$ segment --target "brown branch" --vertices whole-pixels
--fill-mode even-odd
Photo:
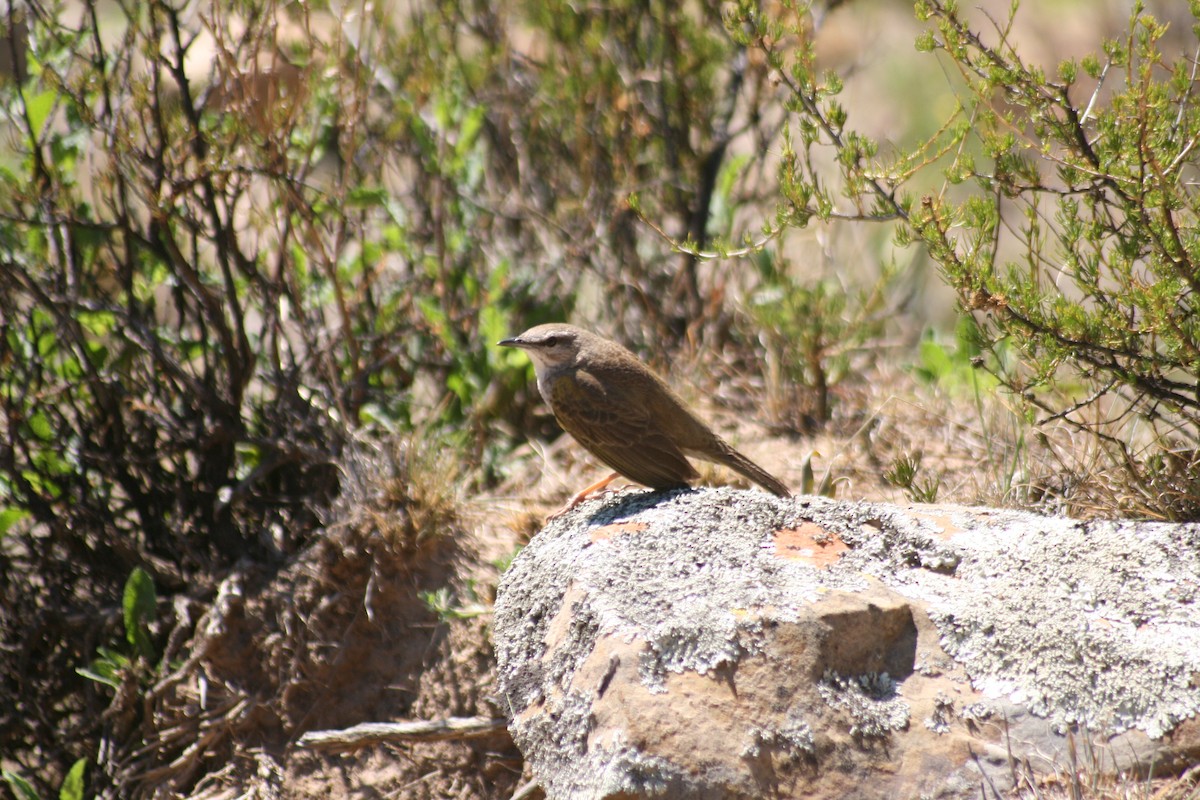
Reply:
[[[782,69],[777,73],[780,80],[801,103],[807,115],[814,120],[830,140],[835,150],[840,154],[846,150],[847,146],[843,138],[820,108],[816,83],[812,82],[813,92],[809,94]],[[886,206],[893,210],[886,218],[891,219],[893,214],[908,223],[909,217],[907,212],[896,198],[896,189],[886,190],[878,180],[864,173],[862,178],[875,196]],[[755,44],[764,52],[769,55],[775,52],[771,44],[764,38],[758,37]]]

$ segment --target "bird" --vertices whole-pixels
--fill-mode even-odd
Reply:
[[[558,514],[571,509],[621,476],[654,489],[681,488],[700,477],[688,458],[693,457],[726,466],[781,498],[791,497],[788,487],[723,440],[658,376],[622,345],[586,330],[559,322],[532,327],[519,335],[499,341],[499,345],[526,351],[534,366],[538,389],[562,428],[614,472],[578,493]]]

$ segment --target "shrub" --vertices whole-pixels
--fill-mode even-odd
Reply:
[[[1010,34],[1017,8],[988,35],[967,23],[953,0],[920,0],[916,14],[930,26],[917,42],[919,50],[934,52],[961,78],[959,110],[925,143],[882,158],[877,143],[850,127],[848,110],[837,101],[843,82],[838,74],[819,74],[806,24],[774,17],[754,3],[742,2],[731,16],[730,29],[741,43],[762,53],[788,94],[789,125],[783,134],[776,230],[837,218],[898,222],[898,241],[922,243],[959,296],[961,307],[977,317],[983,345],[998,356],[984,363],[1006,389],[1029,404],[1041,425],[1062,422],[1101,445],[1125,476],[1104,501],[1110,510],[1180,518],[1193,518],[1200,509],[1200,413],[1200,316],[1198,312],[1200,237],[1195,193],[1190,188],[1200,133],[1200,101],[1193,90],[1196,62],[1184,53],[1172,58],[1160,48],[1167,28],[1135,3],[1126,36],[1104,42],[1102,54],[1061,63],[1054,77],[1024,60]],[[921,190],[937,168],[943,181],[940,191]],[[1200,4],[1192,2],[1191,14],[1200,19]],[[1093,476],[1111,484],[1111,472]]]
[[[0,630],[5,652],[0,682],[0,740],[25,743],[7,756],[48,793],[78,756],[94,755],[109,700],[114,746],[139,742],[137,689],[166,663],[147,663],[143,654],[186,641],[195,618],[161,613],[181,593],[209,601],[221,576],[251,563],[270,572],[312,541],[339,486],[347,441],[420,433],[445,444],[459,466],[445,480],[485,483],[498,475],[497,457],[510,445],[497,421],[528,422],[532,400],[525,367],[490,345],[519,327],[568,315],[582,286],[614,298],[616,325],[637,335],[680,335],[706,292],[691,260],[656,254],[625,200],[635,189],[664,224],[702,239],[731,114],[700,113],[740,87],[725,84],[729,40],[709,8],[698,16],[670,4],[658,18],[641,4],[578,12],[574,7],[501,9],[449,0],[418,5],[403,19],[387,4],[364,4],[359,18],[337,18],[320,3],[98,3],[26,3],[6,21],[2,44],[14,73],[0,83]],[[127,653],[119,620],[108,613],[133,575],[152,588],[138,649]],[[425,486],[418,496],[399,484],[391,495],[441,505],[457,493]],[[524,55],[515,42],[536,30],[547,49]],[[439,505],[433,515],[410,509],[426,528],[450,518]],[[101,783],[122,754],[108,747],[112,760],[88,778]]]

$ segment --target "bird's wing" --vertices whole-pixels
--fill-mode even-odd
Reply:
[[[573,377],[560,378],[553,384],[551,405],[561,425],[585,447],[608,466],[631,480],[655,488],[678,487],[699,476],[676,444],[654,424],[644,401],[639,401],[636,392],[622,392],[620,386],[610,381],[607,386],[585,370],[578,370]]]

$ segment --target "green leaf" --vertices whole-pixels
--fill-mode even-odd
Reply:
[[[471,393],[469,383],[463,375],[455,373],[448,376],[446,380],[446,386],[456,397],[459,401],[465,405],[469,402]]]
[[[15,507],[7,507],[0,510],[0,538],[16,524],[30,516],[29,512],[23,509]]]
[[[7,770],[1,770],[0,775],[9,786],[17,800],[40,800],[39,796],[28,781],[20,775],[14,772]]]
[[[737,180],[742,174],[747,164],[751,162],[751,156],[742,154],[731,157],[721,169],[719,175],[715,193],[727,201],[732,195],[734,186]]]
[[[103,368],[108,362],[109,351],[106,346],[98,342],[89,341],[84,344],[89,362],[96,368]]]
[[[456,153],[460,156],[465,155],[474,145],[477,139],[485,118],[485,109],[481,106],[472,109],[466,114],[460,126],[458,140],[455,146]]]
[[[72,766],[65,778],[59,792],[59,800],[84,800],[84,794],[85,784],[84,777],[88,762],[88,758],[79,758]]]
[[[119,688],[121,680],[120,674],[130,667],[130,659],[122,654],[102,646],[97,648],[98,656],[89,667],[76,668],[76,674],[115,689]]]
[[[47,329],[38,332],[35,339],[38,357],[45,359],[52,355],[56,350],[58,346],[58,339],[56,331]]]
[[[454,350],[454,342],[448,318],[445,312],[440,306],[436,298],[426,296],[417,299],[417,306],[434,334],[439,338],[448,349]]]
[[[930,335],[929,335],[920,342],[919,351],[921,364],[917,371],[918,376],[925,381],[934,382],[953,374],[953,363],[947,349]]]
[[[479,326],[486,346],[490,352],[496,352],[495,343],[509,335],[509,317],[505,310],[493,304],[484,306],[480,313],[480,321]]]
[[[75,670],[77,674],[95,682],[103,684],[115,689],[119,688],[119,680],[98,670],[91,668],[80,667]]]
[[[116,327],[116,316],[110,311],[81,311],[76,314],[76,319],[85,330],[98,336],[109,336]]]
[[[356,187],[349,191],[347,197],[347,204],[351,207],[362,208],[383,206],[389,198],[388,189],[379,187]]]
[[[123,601],[124,622],[127,639],[137,652],[149,661],[154,661],[154,649],[146,630],[146,622],[154,615],[156,608],[156,592],[151,578],[141,567],[135,567],[125,585]]]
[[[49,118],[55,102],[58,96],[57,92],[53,90],[46,90],[25,99],[25,104],[31,130],[38,139],[42,138],[43,130]]]
[[[54,499],[60,497],[62,493],[62,487],[50,478],[34,470],[27,469],[21,471],[21,477],[28,483],[31,490],[40,495]],[[36,458],[37,466],[54,469],[55,465],[46,463],[46,459]],[[37,456],[46,456],[48,451],[40,451]],[[56,470],[57,474],[62,474],[62,470]],[[47,454],[53,458],[52,451]]]

